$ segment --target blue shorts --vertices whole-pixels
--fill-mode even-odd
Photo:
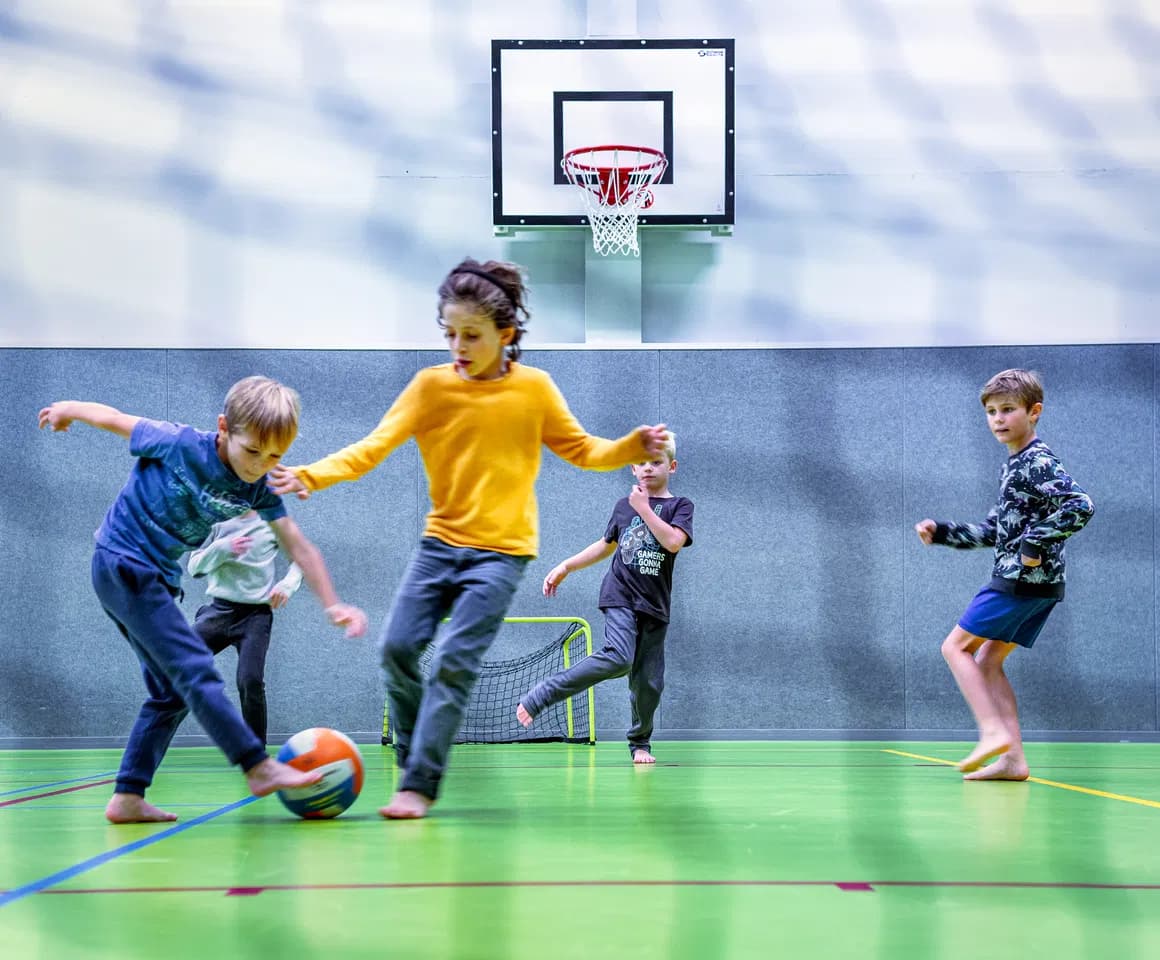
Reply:
[[[1059,598],[1024,597],[1001,592],[989,587],[984,587],[977,593],[957,623],[962,629],[976,636],[1016,644],[1026,648],[1031,648]]]

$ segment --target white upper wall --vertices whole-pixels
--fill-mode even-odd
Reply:
[[[490,39],[584,36],[593,11],[579,1],[332,0],[311,5],[283,0],[179,0],[147,5],[127,0],[19,0],[0,15],[0,346],[380,348],[439,345],[434,292],[446,270],[466,254],[528,263],[534,312],[528,346],[582,342],[585,235],[575,231],[491,235]],[[649,344],[889,345],[1160,341],[1160,7],[1131,0],[846,0],[640,1],[635,11],[642,37],[736,38],[737,221],[733,237],[652,231],[642,239],[641,330]]]

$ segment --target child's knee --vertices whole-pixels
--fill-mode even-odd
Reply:
[[[161,697],[151,696],[145,702],[154,713],[170,716],[178,716],[182,719],[188,715],[190,709],[185,699],[174,690],[170,695]]]
[[[432,671],[430,680],[432,684],[448,692],[452,700],[466,702],[478,678],[479,668],[459,658],[448,657],[441,660]]]
[[[978,664],[982,672],[989,677],[996,677],[1004,673],[1004,664],[1007,653],[994,644],[988,643],[982,649],[977,659]]]
[[[630,671],[633,661],[632,654],[611,643],[605,643],[600,652],[600,659],[604,661],[609,678],[624,676]]]
[[[973,655],[982,643],[982,639],[967,632],[960,627],[956,627],[942,642],[941,651],[944,658],[949,661],[956,656],[966,653]]]
[[[413,657],[413,645],[408,638],[387,633],[382,638],[379,645],[380,662],[384,668],[394,664],[401,664],[410,661]]]

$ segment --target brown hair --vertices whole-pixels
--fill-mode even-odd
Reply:
[[[295,390],[267,377],[255,375],[242,379],[232,386],[227,394],[223,411],[230,434],[252,429],[260,443],[271,441],[288,447],[297,434],[300,411],[300,398]]]
[[[985,406],[990,398],[1001,396],[1013,397],[1029,410],[1035,403],[1042,403],[1044,395],[1042,383],[1037,372],[1018,368],[1012,368],[998,373],[991,377],[983,387],[980,394],[980,401]]]
[[[481,263],[471,258],[466,258],[450,271],[438,288],[439,310],[438,323],[443,326],[443,311],[446,304],[453,302],[475,305],[493,321],[498,329],[514,328],[514,334],[506,349],[509,359],[517,361],[521,353],[519,342],[525,329],[525,319],[531,316],[525,304],[527,293],[522,268],[515,263],[491,260]]]

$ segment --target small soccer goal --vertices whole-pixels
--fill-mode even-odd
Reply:
[[[524,655],[507,659],[485,660],[455,743],[537,743],[548,742],[595,743],[594,695],[591,688],[576,697],[566,699],[540,713],[530,728],[523,727],[515,718],[516,707],[521,697],[537,683],[592,654],[592,632],[587,620],[576,617],[506,617],[504,625],[520,625],[519,630],[529,633],[529,643],[540,642],[540,646]],[[388,702],[384,702],[382,744],[393,744],[393,731]],[[432,657],[440,641],[438,636],[421,657],[420,669],[426,680]],[[534,640],[551,631],[556,638],[546,642]]]

